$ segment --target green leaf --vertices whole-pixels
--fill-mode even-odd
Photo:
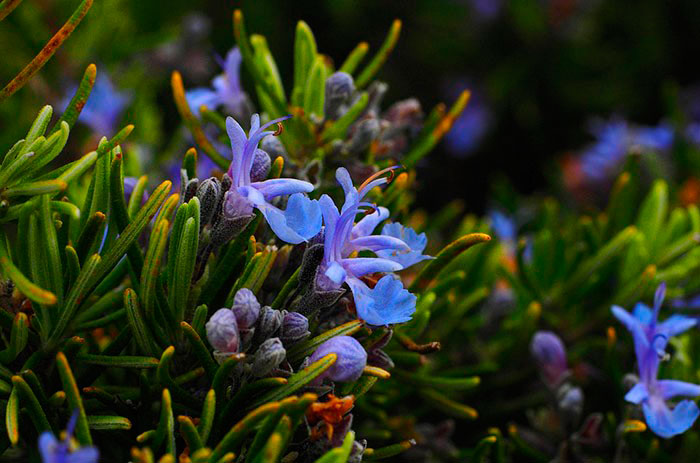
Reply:
[[[52,133],[61,128],[64,122],[67,124],[68,128],[72,128],[77,120],[89,97],[95,82],[97,70],[95,64],[90,64],[86,69],[76,92],[61,116],[52,129]]]
[[[461,237],[448,245],[439,252],[435,259],[431,260],[421,271],[418,276],[408,290],[415,293],[417,290],[427,288],[441,270],[460,254],[475,245],[481,243],[490,241],[491,237],[483,233],[473,233]]]
[[[193,453],[203,447],[203,444],[196,427],[193,422],[189,417],[185,416],[178,416],[178,422],[180,425],[180,432],[184,439],[191,453]]]
[[[78,417],[75,430],[75,436],[81,446],[88,446],[92,445],[92,441],[85,411],[78,387],[66,357],[61,351],[56,355],[56,364],[70,410],[78,409]]]
[[[0,103],[25,85],[34,74],[52,57],[55,52],[70,35],[81,21],[92,5],[93,0],[83,0],[65,24],[56,33],[30,63],[26,65],[18,75],[0,91]]]
[[[216,393],[214,389],[210,389],[205,398],[204,403],[200,417],[200,421],[197,427],[203,445],[206,445],[208,439],[211,432],[214,421],[216,410]]]
[[[258,407],[265,403],[272,402],[283,399],[309,383],[324,372],[334,364],[337,359],[337,354],[331,352],[302,370],[290,376],[286,385],[284,385],[266,393],[259,397],[245,408],[249,409]]]
[[[131,421],[127,418],[122,416],[107,416],[91,415],[86,417],[90,428],[90,429],[99,431],[108,430],[130,430],[132,427]]]
[[[210,461],[217,461],[229,452],[237,452],[239,447],[249,432],[253,430],[255,426],[269,415],[277,411],[281,405],[277,402],[267,403],[257,408],[249,413],[240,421],[233,426],[214,449],[210,457]]]
[[[408,450],[412,447],[416,445],[416,441],[412,439],[378,449],[372,449],[368,452],[371,449],[366,449],[363,455],[363,460],[370,461],[376,461],[396,456]]]
[[[348,73],[352,75],[356,69],[359,64],[363,59],[366,55],[369,49],[368,43],[364,42],[360,42],[352,51],[348,56],[339,69],[339,71]]]
[[[450,399],[441,393],[431,389],[424,389],[419,390],[424,397],[426,399],[438,409],[454,417],[459,418],[473,420],[477,418],[478,414],[475,409],[466,405],[457,402]]]
[[[398,369],[394,369],[391,374],[400,380],[419,387],[424,386],[431,387],[440,391],[451,390],[459,391],[472,389],[476,387],[480,384],[480,377],[476,376],[465,378],[460,378],[442,377],[430,376],[426,374],[413,373]]]
[[[177,249],[177,254],[170,257],[176,260],[173,276],[173,283],[170,289],[169,302],[175,315],[175,319],[178,323],[184,320],[185,315],[187,311],[190,289],[192,284],[197,254],[199,231],[198,220],[194,217],[190,216],[185,222],[182,232],[179,238],[180,243]],[[193,197],[194,202],[198,204],[198,200]],[[197,218],[199,217],[198,208],[197,209]]]
[[[26,381],[20,376],[13,376],[12,380],[13,388],[18,390],[21,401],[26,408],[31,419],[37,431],[40,433],[44,431],[52,431],[51,426],[38,399]]]
[[[161,412],[158,426],[155,433],[151,447],[152,449],[157,450],[160,448],[161,444],[165,443],[165,453],[175,454],[175,426],[172,408],[172,402],[169,390],[167,388],[162,390]]]
[[[318,55],[314,60],[305,85],[303,104],[302,106],[306,114],[315,116],[322,121],[324,114],[325,86],[327,75],[326,65],[322,56]]]
[[[156,286],[157,280],[160,274],[161,263],[166,247],[169,228],[169,224],[168,220],[164,219],[156,222],[156,225],[150,237],[148,249],[146,253],[140,284],[141,295],[145,316],[149,319],[153,319],[156,303]]]
[[[384,42],[376,54],[370,62],[359,75],[355,81],[355,83],[358,88],[362,88],[370,83],[370,82],[375,75],[381,68],[397,43],[401,29],[402,24],[400,20],[396,19],[393,23]]]
[[[172,393],[176,400],[196,410],[201,408],[201,403],[175,382],[171,376],[169,371],[171,362],[175,352],[174,346],[170,346],[162,354],[157,370],[157,377],[160,385],[170,390],[168,394]]]
[[[25,196],[33,196],[45,194],[57,193],[63,191],[67,188],[67,183],[61,180],[48,180],[43,181],[24,183],[7,188],[3,193],[4,197]]]
[[[340,447],[337,447],[327,452],[321,457],[314,462],[316,463],[343,463],[347,462],[351,452],[355,437],[354,431],[349,431],[344,438],[343,443]],[[365,455],[363,453],[363,460],[365,459]]]
[[[157,367],[159,362],[157,358],[138,356],[130,356],[120,355],[116,356],[87,354],[78,354],[75,360],[91,365],[97,365],[109,367],[126,368],[153,369]]]
[[[286,97],[277,66],[264,37],[260,35],[255,34],[250,38],[250,42],[254,50],[257,67],[265,78],[265,88],[268,93],[274,93],[277,100],[286,104]]]
[[[17,267],[15,267],[5,255],[0,255],[0,266],[7,277],[12,280],[19,290],[29,299],[40,304],[47,305],[54,305],[57,301],[55,294],[38,286],[33,283],[22,274]]]
[[[11,328],[9,345],[0,352],[0,362],[7,365],[14,361],[17,357],[24,349],[28,343],[29,321],[27,315],[21,312],[15,315]]]
[[[180,324],[183,331],[191,344],[192,348],[200,363],[204,368],[207,375],[211,382],[214,380],[218,367],[198,333],[186,322],[182,321]]]
[[[12,445],[15,446],[19,443],[19,393],[17,388],[13,388],[6,406],[5,415],[5,424],[8,437]]]
[[[657,240],[660,235],[668,209],[668,188],[666,184],[663,180],[657,180],[649,193],[642,203],[640,207],[636,223],[639,230],[647,240],[648,248],[652,256],[656,256],[658,248]]]
[[[294,49],[294,73],[292,97],[291,101],[294,106],[302,106],[304,99],[304,93],[308,77],[315,58],[317,54],[317,48],[315,39],[311,30],[305,21],[299,21],[296,27]]]

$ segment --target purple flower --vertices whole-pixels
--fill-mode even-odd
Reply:
[[[232,310],[226,308],[222,308],[216,311],[205,325],[207,338],[209,342],[217,351],[225,353],[233,353],[238,352],[240,344],[240,337],[236,317]]]
[[[261,306],[254,294],[249,288],[242,288],[237,291],[234,297],[233,304],[231,309],[235,316],[239,328],[244,329],[252,328],[258,320]]]
[[[639,372],[639,382],[626,394],[625,399],[633,404],[641,404],[648,427],[659,436],[666,438],[682,433],[689,429],[700,414],[700,410],[695,403],[689,400],[682,400],[671,410],[665,401],[678,396],[693,397],[700,395],[700,386],[682,381],[657,379],[660,359],[666,356],[665,348],[670,338],[683,332],[696,325],[696,320],[675,314],[663,322],[658,323],[658,315],[665,293],[665,285],[661,284],[656,292],[653,310],[641,303],[637,304],[632,314],[617,306],[612,307],[613,314],[631,333],[633,337]]]
[[[347,169],[339,168],[336,172],[336,178],[345,192],[345,202],[340,212],[328,195],[323,195],[319,201],[325,222],[324,235],[324,254],[316,282],[322,290],[338,289],[343,283],[347,283],[353,293],[358,316],[371,325],[383,325],[408,321],[415,310],[415,297],[402,287],[401,282],[392,275],[385,275],[372,290],[359,278],[367,274],[392,272],[406,268],[396,260],[396,256],[386,257],[351,257],[352,253],[368,250],[377,254],[398,252],[405,253],[415,252],[411,246],[396,236],[371,234],[378,224],[389,216],[389,211],[382,207],[376,208],[372,205],[362,201],[367,192],[377,186],[387,183],[387,178],[382,176],[388,169],[378,172],[369,178],[357,189],[353,185]],[[357,214],[373,209],[372,213],[367,215],[355,225],[354,220]]]
[[[213,88],[199,87],[186,92],[186,99],[191,109],[195,115],[199,115],[199,109],[202,105],[206,105],[210,109],[215,109],[222,106],[231,114],[240,118],[250,116],[250,105],[249,100],[240,83],[240,67],[242,60],[241,54],[238,47],[234,47],[227,53],[226,60],[221,65],[224,72],[213,79],[212,84]]]
[[[542,372],[548,385],[553,386],[557,385],[568,370],[567,363],[565,346],[559,337],[554,333],[550,331],[537,331],[533,337],[530,346],[531,353]]]
[[[106,73],[98,73],[93,87],[89,97],[81,112],[78,120],[92,129],[96,134],[108,136],[114,135],[118,123],[124,109],[131,102],[132,96],[128,93],[118,91]],[[67,108],[70,100],[70,96],[66,96],[61,105],[63,108]],[[78,88],[75,86],[66,93],[72,96]]]
[[[403,269],[427,259],[432,259],[434,257],[422,254],[427,244],[427,238],[425,233],[417,234],[411,227],[405,227],[396,221],[385,225],[382,229],[382,236],[392,236],[401,240],[409,246],[409,250],[403,250],[389,249],[379,250],[375,253],[380,257],[392,260],[402,265]]]
[[[321,344],[311,356],[308,363],[313,363],[331,353],[337,354],[337,360],[331,367],[318,377],[316,378],[315,383],[319,384],[326,378],[338,382],[349,382],[357,380],[362,374],[367,362],[367,353],[359,342],[351,336],[336,336]]]
[[[67,426],[65,439],[60,441],[49,431],[45,431],[40,435],[38,443],[39,450],[43,463],[97,463],[99,456],[99,451],[95,446],[84,447],[71,451],[70,446],[71,438],[77,421],[78,411],[76,410],[72,415]]]
[[[314,190],[311,183],[295,179],[281,178],[262,181],[252,181],[251,174],[258,144],[264,137],[276,133],[265,129],[292,116],[288,116],[270,121],[261,127],[258,113],[251,116],[251,127],[248,137],[240,125],[231,116],[226,119],[227,134],[231,140],[232,154],[232,161],[227,173],[232,180],[230,191],[226,192],[223,210],[225,217],[230,218],[252,215],[253,208],[257,208],[263,215],[275,234],[283,241],[296,244],[315,236],[321,228],[321,214],[318,201],[309,199],[301,193]],[[291,194],[285,212],[269,203],[273,198]]]

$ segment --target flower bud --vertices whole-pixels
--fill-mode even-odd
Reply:
[[[337,354],[337,361],[325,372],[316,379],[316,383],[320,383],[324,378],[328,378],[333,381],[342,382],[349,382],[357,380],[362,374],[367,362],[367,354],[361,344],[355,339],[349,336],[337,336],[321,344],[311,356],[308,363],[313,363],[331,353]]]
[[[198,187],[195,196],[200,200],[200,233],[204,226],[212,221],[217,210],[221,193],[221,186],[219,180],[214,177],[212,177],[203,181]]]
[[[264,376],[270,373],[282,363],[286,356],[286,351],[279,338],[271,338],[263,342],[256,351],[252,367],[254,375],[260,377]]]
[[[578,386],[572,386],[568,383],[563,384],[557,392],[557,405],[560,411],[567,419],[572,424],[577,423],[582,413],[584,402],[584,398],[583,391]]]
[[[388,85],[384,82],[379,81],[375,80],[373,83],[368,86],[367,91],[369,96],[369,100],[367,108],[366,113],[371,114],[378,115],[380,110],[381,103],[384,96],[388,90]]]
[[[297,312],[289,312],[284,316],[281,327],[280,334],[280,338],[285,345],[288,345],[299,341],[310,335],[308,328],[309,324],[307,318],[303,315]]]
[[[253,214],[253,206],[252,202],[240,194],[234,189],[226,192],[224,196],[224,201],[222,207],[223,217],[231,219],[243,216],[249,216]]]
[[[356,127],[350,139],[346,144],[345,149],[348,154],[358,154],[366,150],[374,140],[378,137],[380,130],[380,124],[378,120],[374,118],[369,118],[359,122]]]
[[[280,311],[267,306],[263,306],[260,312],[256,328],[256,338],[259,340],[264,340],[276,334],[281,325],[284,316]]]
[[[353,79],[351,75],[347,73],[338,71],[327,78],[325,84],[325,95],[324,108],[325,118],[333,120],[341,116],[346,104],[348,103],[355,89]]]
[[[206,332],[209,343],[217,350],[221,352],[230,353],[238,352],[240,339],[236,318],[232,311],[227,308],[223,308],[215,312],[206,324]]]
[[[186,183],[181,183],[181,188],[184,193],[181,196],[181,200],[184,204],[194,197],[199,185],[199,181],[196,177],[192,179],[188,179]],[[184,169],[181,170],[184,171]]]
[[[243,288],[238,290],[234,297],[232,309],[231,309],[236,317],[239,329],[248,329],[254,326],[260,314],[260,304],[252,291],[247,288]]]
[[[250,173],[251,181],[254,182],[262,181],[266,179],[270,170],[271,165],[271,161],[270,157],[267,152],[261,149],[256,149],[253,162]]]
[[[286,159],[287,155],[286,149],[279,139],[280,138],[272,136],[264,137],[260,143],[260,148],[267,153],[273,159],[281,156]]]
[[[554,333],[550,331],[538,331],[534,336],[530,345],[530,350],[533,357],[537,363],[548,385],[555,386],[559,383],[563,376],[567,371],[567,366],[566,353],[564,345],[560,338]]]

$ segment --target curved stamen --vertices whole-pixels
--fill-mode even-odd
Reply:
[[[281,121],[279,122],[277,122],[277,129],[272,135],[274,136],[278,136],[282,134],[283,132],[283,126]]]
[[[381,170],[377,172],[369,177],[356,189],[360,192],[365,188],[372,182],[388,172],[391,174],[387,178],[387,183],[389,183],[393,180],[394,176],[394,171],[402,167],[401,165],[396,165]]]

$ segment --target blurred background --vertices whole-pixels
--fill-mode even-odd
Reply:
[[[183,71],[186,88],[208,84],[219,71],[215,55],[223,56],[234,43],[231,20],[233,8],[243,8],[249,31],[265,35],[285,81],[289,82],[295,23],[303,18],[315,33],[320,50],[339,63],[359,41],[368,41],[371,52],[379,47],[394,17],[403,20],[402,38],[378,78],[392,83],[384,104],[415,96],[420,100],[426,113],[438,102],[450,104],[464,87],[472,90],[472,100],[450,134],[420,167],[418,205],[434,211],[456,197],[465,200],[467,211],[484,212],[496,184],[523,193],[545,190],[555,184],[567,157],[597,142],[596,121],[627,120],[647,127],[700,116],[695,60],[700,52],[700,3],[694,1],[512,0],[300,1],[275,0],[236,2],[171,0],[165,8],[163,3],[134,0],[98,0],[74,34],[30,84],[0,106],[0,148],[5,150],[24,133],[40,106],[49,102],[60,110],[88,64],[94,62],[123,96],[123,104],[113,110],[112,123],[135,123],[144,159],[157,160],[177,155],[180,119],[172,102],[169,80],[172,69]],[[3,53],[0,82],[4,85],[35,55],[74,10],[77,0],[27,0],[1,24],[0,37]],[[83,149],[72,135],[76,155]],[[244,87],[253,88],[244,72]]]

